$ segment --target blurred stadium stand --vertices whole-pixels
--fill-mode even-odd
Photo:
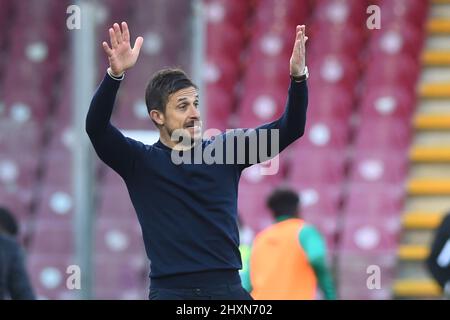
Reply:
[[[450,97],[449,72],[440,72],[437,67],[450,66],[450,51],[443,52],[439,44],[450,35],[450,1],[394,0],[205,0],[206,56],[202,75],[205,82],[208,127],[221,130],[238,127],[252,127],[274,120],[283,112],[289,80],[288,67],[296,24],[306,24],[308,33],[307,64],[310,70],[308,119],[305,135],[279,157],[281,171],[275,176],[261,176],[260,165],[244,170],[239,190],[239,210],[245,224],[258,232],[272,222],[263,199],[276,185],[289,184],[301,194],[304,217],[319,228],[326,238],[340,299],[376,299],[436,297],[440,292],[422,267],[431,231],[439,221],[440,213],[450,207],[449,169],[440,174],[433,167],[450,161],[449,153],[444,151],[448,136],[439,138],[438,130],[450,130],[450,117],[447,110]],[[42,0],[22,1],[0,0],[0,180],[0,205],[10,206],[23,224],[23,240],[29,252],[29,269],[40,298],[71,299],[75,295],[65,287],[66,267],[73,263],[72,190],[70,171],[72,138],[70,131],[72,111],[72,78],[69,36],[65,23],[67,0]],[[120,128],[131,130],[154,129],[145,109],[144,91],[151,74],[163,66],[177,65],[189,70],[189,36],[190,0],[100,0],[98,14],[97,41],[106,40],[108,27],[114,22],[127,21],[133,36],[143,35],[145,43],[136,67],[128,73],[119,95],[113,121]],[[148,262],[144,254],[141,232],[125,187],[119,177],[97,160],[97,212],[95,228],[95,297],[101,299],[146,299],[148,285]],[[382,12],[382,29],[370,31],[366,26],[367,6],[378,4]],[[382,290],[368,290],[366,268],[371,265],[380,266],[382,274]],[[103,77],[108,63],[99,44],[97,57],[99,80]]]

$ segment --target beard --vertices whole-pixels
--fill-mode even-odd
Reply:
[[[184,149],[185,148],[190,148],[194,146],[198,141],[201,141],[201,132],[198,133],[194,131],[194,132],[193,136],[186,128],[179,129],[181,128],[176,128],[178,129],[167,129],[167,131],[172,141],[176,142],[176,144]]]

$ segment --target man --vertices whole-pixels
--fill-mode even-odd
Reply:
[[[296,192],[289,189],[278,188],[267,199],[267,204],[276,219],[276,223],[259,233],[254,239],[250,260],[250,278],[253,298],[257,300],[308,300],[317,298],[316,292],[317,282],[322,290],[324,298],[329,300],[336,299],[335,290],[331,274],[328,269],[326,261],[326,248],[323,238],[313,226],[298,218],[300,200]]]
[[[17,242],[15,238],[18,233],[18,226],[16,221],[10,211],[5,208],[0,208],[0,300],[6,299],[21,300],[34,300],[35,298],[34,294],[25,266],[23,250]]]
[[[303,135],[306,118],[307,96],[305,56],[305,26],[297,26],[295,45],[290,63],[291,83],[285,112],[279,120],[246,132],[243,147],[228,146],[227,142],[231,142],[243,136],[229,133],[206,140],[201,139],[201,120],[198,108],[199,100],[197,88],[181,69],[167,69],[157,72],[150,81],[146,90],[146,100],[149,116],[160,131],[160,140],[152,145],[146,145],[124,136],[110,123],[115,97],[125,72],[136,63],[143,40],[142,36],[136,39],[133,49],[130,45],[130,34],[126,23],[122,22],[121,28],[116,22],[109,30],[111,44],[103,43],[103,47],[108,57],[110,66],[91,103],[86,122],[86,130],[99,157],[122,177],[126,184],[143,232],[145,248],[151,263],[151,282],[149,299],[252,299],[242,287],[238,271],[241,267],[237,218],[237,187],[242,170],[254,163],[252,151],[254,146],[250,137],[256,136],[258,141],[263,143],[262,132],[269,132],[267,144],[278,142],[279,152]],[[192,153],[217,150],[223,145],[227,145],[226,157],[233,152],[232,163],[192,163]],[[220,160],[220,152],[216,151],[216,160]],[[256,162],[263,160],[258,154]]]
[[[434,239],[431,245],[430,254],[426,261],[427,268],[442,289],[445,297],[450,299],[450,212],[443,219],[436,231]]]

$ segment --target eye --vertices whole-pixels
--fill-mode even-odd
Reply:
[[[199,106],[199,102],[196,101],[194,104],[195,107],[197,108]]]

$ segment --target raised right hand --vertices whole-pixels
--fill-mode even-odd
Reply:
[[[103,41],[102,45],[108,57],[112,73],[116,76],[120,76],[128,69],[134,66],[136,62],[143,43],[143,38],[139,36],[136,40],[133,48],[131,48],[130,41],[130,33],[126,22],[122,22],[122,31],[120,28],[119,24],[115,23],[109,30],[111,49],[107,43]]]

